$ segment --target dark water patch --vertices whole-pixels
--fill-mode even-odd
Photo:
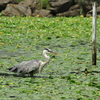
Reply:
[[[14,57],[18,57],[22,56],[31,57],[33,53],[33,51],[22,51],[14,52],[10,52],[6,50],[1,50],[0,53],[0,58],[3,59],[12,59]]]
[[[6,50],[1,50],[0,53],[0,58],[1,58],[14,57],[19,56],[25,54],[27,53],[22,52],[24,53],[18,52],[10,52]]]
[[[81,45],[86,45],[90,42],[79,40],[81,41],[76,41]]]
[[[83,45],[84,46],[85,45],[91,46],[90,43],[90,42],[80,40],[78,41],[73,41],[73,43],[68,46],[73,47],[77,47]],[[89,44],[90,45],[88,45],[88,44]]]
[[[16,96],[9,96],[9,98],[16,98]]]
[[[57,45],[52,47],[64,48],[65,48],[65,47],[61,45]]]
[[[70,45],[70,47],[76,47],[76,45]]]

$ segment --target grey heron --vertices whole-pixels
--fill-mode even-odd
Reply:
[[[24,61],[21,63],[13,67],[9,68],[9,71],[14,72],[25,74],[29,74],[32,78],[35,73],[39,73],[39,75],[45,65],[50,61],[50,57],[46,54],[49,53],[51,53],[57,55],[57,53],[56,53],[51,50],[47,48],[43,50],[43,56],[45,57],[46,61],[44,61],[44,62],[40,60],[36,60]]]

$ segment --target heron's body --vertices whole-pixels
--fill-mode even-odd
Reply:
[[[43,50],[43,55],[46,59],[46,61],[44,62],[40,60],[34,60],[28,61],[24,61],[18,65],[15,66],[9,69],[11,72],[15,72],[25,74],[30,74],[30,76],[32,76],[36,73],[40,73],[45,65],[49,62],[50,58],[50,57],[45,54],[49,52],[50,52],[54,53],[49,49],[45,49],[47,50]]]
[[[12,67],[10,71],[20,73],[27,74],[33,72],[33,74],[39,71],[38,70],[38,69],[42,62],[41,60],[33,60],[29,61],[25,61],[21,63],[20,64],[13,67]]]

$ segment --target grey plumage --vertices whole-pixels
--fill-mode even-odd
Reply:
[[[32,60],[30,61],[25,61],[21,63],[20,64],[13,67],[12,67],[10,71],[21,73],[28,73],[32,71],[33,70],[37,69],[38,67],[38,65],[39,67],[42,61],[40,60]]]
[[[56,54],[56,53],[47,48],[43,50],[43,55],[46,59],[46,61],[44,62],[40,60],[34,60],[28,61],[24,61],[18,65],[15,66],[9,69],[11,72],[15,72],[25,74],[30,74],[31,78],[35,73],[40,73],[45,65],[49,62],[50,58],[50,57],[45,54],[47,53],[51,53]]]

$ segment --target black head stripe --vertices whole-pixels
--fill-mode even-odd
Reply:
[[[48,48],[45,48],[45,51],[46,49],[49,53],[50,52],[52,51]]]

